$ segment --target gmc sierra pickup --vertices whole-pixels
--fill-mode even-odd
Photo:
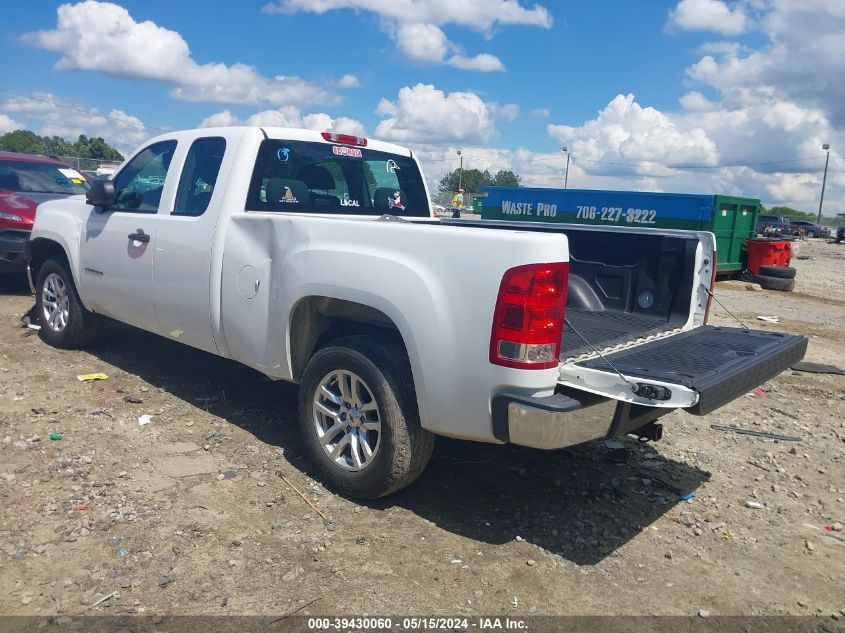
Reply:
[[[433,219],[427,188],[412,150],[355,136],[276,128],[243,127],[194,130],[160,135],[137,150],[108,181],[96,181],[87,194],[40,205],[29,242],[29,268],[44,342],[57,347],[77,347],[93,340],[105,316],[248,365],[271,377],[300,384],[300,424],[305,446],[328,484],[351,496],[373,499],[410,484],[426,466],[436,435],[554,450],[593,439],[631,434],[654,439],[660,434],[656,419],[677,408],[702,416],[769,379],[803,356],[808,341],[799,336],[706,325],[717,254],[711,233],[617,227]]]

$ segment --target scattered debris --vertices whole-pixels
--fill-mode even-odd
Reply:
[[[119,592],[115,591],[101,598],[92,604],[91,603],[91,608],[95,608],[96,607],[107,600],[115,596],[115,595]]]
[[[780,441],[793,441],[798,442],[802,441],[802,438],[798,436],[781,435],[762,431],[757,431],[735,427],[731,427],[712,424],[709,426],[715,430],[726,432],[732,432],[738,434],[747,435]]]
[[[764,505],[758,502],[749,500],[745,502],[745,507],[752,509],[764,509]]]
[[[123,397],[123,401],[127,403],[136,404],[140,404],[144,401],[142,399],[135,396],[129,395],[127,395]]]
[[[143,426],[151,423],[152,421],[153,416],[149,414],[143,414],[145,415],[141,415],[138,419],[139,426]]]
[[[82,511],[90,509],[92,506],[92,501],[90,500],[79,505],[74,509],[77,511]]]
[[[687,501],[691,500],[695,498],[696,494],[695,492],[691,492],[681,496],[680,499],[682,501]]]
[[[845,370],[844,370],[833,365],[804,361],[795,363],[791,367],[792,370],[810,373],[828,374],[841,375],[845,375]]]
[[[771,323],[776,324],[780,322],[778,316],[772,316],[758,315],[756,318],[759,320],[769,323]]]
[[[81,382],[87,382],[99,380],[105,380],[109,377],[104,373],[91,373],[89,374],[83,374],[77,375],[77,379]]]
[[[295,485],[286,478],[284,474],[279,471],[277,475],[290,487],[322,518],[324,522],[328,521],[328,520],[324,513],[319,510]]]
[[[49,435],[49,439],[53,441],[59,441],[63,439],[63,435],[60,433],[52,433]]]

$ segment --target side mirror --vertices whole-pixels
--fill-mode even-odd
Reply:
[[[86,196],[86,202],[91,205],[98,207],[102,207],[104,210],[110,207],[116,203],[117,197],[115,187],[113,182],[109,180],[95,180],[92,184]]]

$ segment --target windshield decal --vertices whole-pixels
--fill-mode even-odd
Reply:
[[[290,148],[286,147],[280,147],[277,152],[277,157],[279,161],[283,162],[287,162],[289,159]]]
[[[71,168],[58,168],[58,171],[64,176],[71,180],[78,180],[80,181],[84,179],[82,175],[77,171]]]
[[[388,159],[385,164],[387,173],[391,173],[392,174],[396,172],[396,171],[400,169],[399,167],[393,159]]]
[[[362,158],[363,155],[361,150],[359,148],[340,146],[334,145],[336,146],[332,146],[332,150],[335,155],[341,156],[345,156],[357,158]]]

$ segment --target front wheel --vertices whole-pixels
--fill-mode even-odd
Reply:
[[[300,390],[300,426],[309,455],[328,485],[351,497],[371,499],[388,495],[412,483],[425,468],[433,449],[434,435],[421,428],[410,367],[404,349],[396,345],[386,345],[372,336],[352,336],[334,341],[314,355],[305,369]]]
[[[50,259],[43,264],[39,271],[36,284],[36,312],[40,325],[39,336],[49,345],[60,348],[73,348],[82,347],[96,336],[103,318],[86,310],[80,300],[71,275],[68,270],[66,262],[56,259]]]

